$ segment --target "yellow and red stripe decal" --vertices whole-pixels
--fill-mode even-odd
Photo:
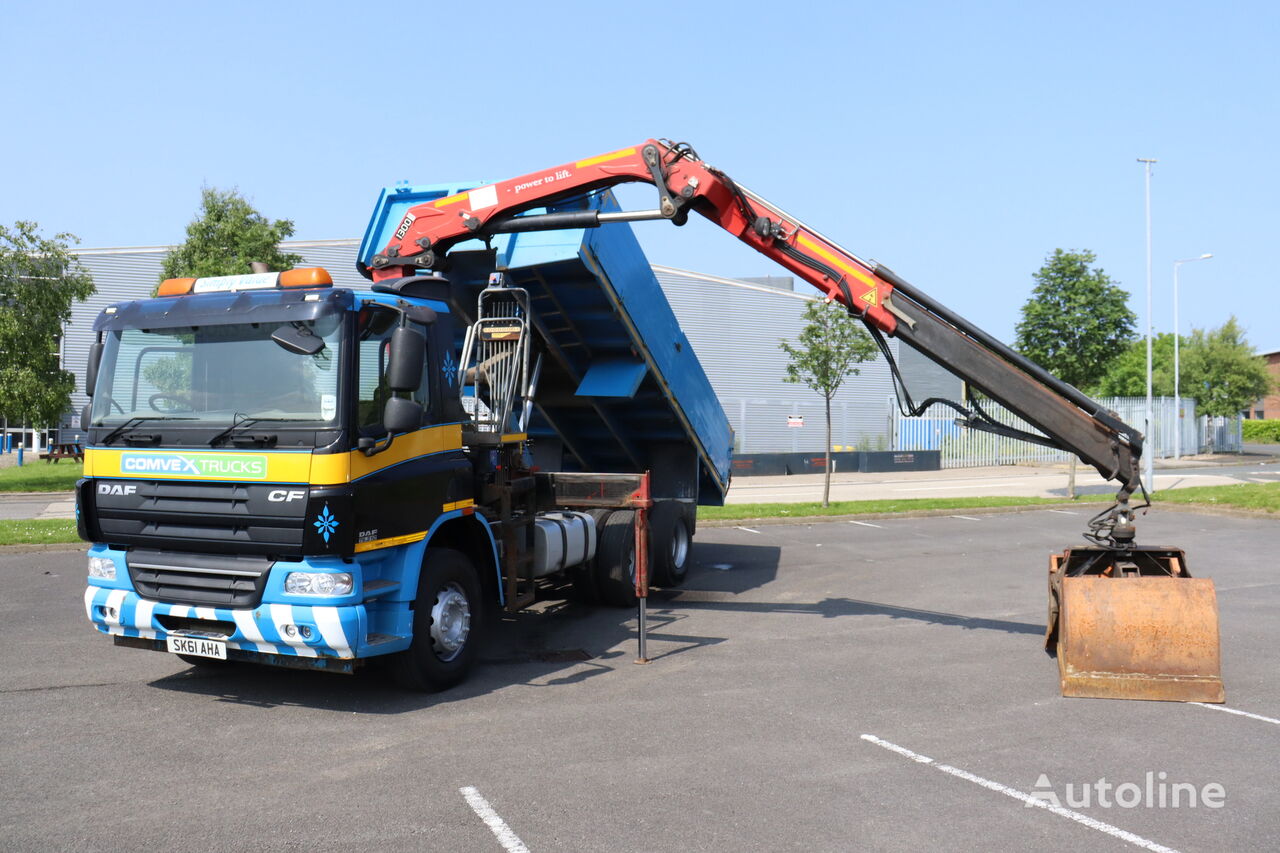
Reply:
[[[442,207],[467,200],[469,196],[469,192],[465,192],[438,199],[431,203],[436,208]]]
[[[885,285],[862,268],[850,263],[814,240],[808,238],[802,233],[796,233],[796,243],[864,284],[870,289],[857,296],[855,300],[865,303],[868,307],[879,307],[882,301],[878,290]]]
[[[575,163],[575,168],[583,168],[634,155],[637,152],[635,147],[627,148],[579,161]]]

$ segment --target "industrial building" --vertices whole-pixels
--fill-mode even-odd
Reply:
[[[824,442],[823,398],[803,385],[786,382],[786,357],[777,344],[783,339],[796,340],[802,327],[804,306],[816,297],[794,292],[792,278],[734,279],[654,265],[654,272],[695,350],[736,433],[736,453],[821,452]],[[62,342],[63,366],[77,375],[77,389],[62,427],[67,436],[77,433],[79,411],[88,401],[82,384],[94,319],[106,306],[120,301],[150,297],[160,278],[161,264],[170,247],[123,247],[79,250],[76,254],[95,282],[97,292],[86,301],[75,305]],[[859,375],[848,378],[832,403],[832,443],[838,448],[891,449],[893,392],[889,368],[882,357],[859,366]],[[367,285],[355,269],[358,239],[315,241],[286,241],[279,248],[303,257],[302,265],[326,267],[338,287]],[[959,393],[959,381],[911,350],[889,341],[916,398]]]

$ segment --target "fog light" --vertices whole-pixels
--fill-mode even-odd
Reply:
[[[295,637],[298,633],[297,629],[294,625],[290,624],[283,625],[283,631],[286,636],[290,638]]]
[[[114,561],[109,558],[90,556],[88,559],[88,573],[89,577],[94,578],[112,580],[116,579],[116,567]]]
[[[118,611],[115,607],[103,606],[102,611],[105,618],[110,621],[118,621]]]
[[[350,594],[353,589],[353,576],[347,572],[334,573],[292,572],[286,576],[284,586],[286,593],[302,595],[338,596]]]
[[[303,625],[305,626],[299,626],[299,631],[301,635],[304,640],[309,640],[312,636],[312,631],[310,627]]]

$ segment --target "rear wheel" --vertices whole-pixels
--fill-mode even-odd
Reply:
[[[576,598],[584,603],[591,604],[600,604],[600,595],[597,583],[595,568],[598,560],[594,558],[584,563],[570,567],[567,571]],[[604,524],[611,512],[607,509],[593,509],[588,512],[594,521],[597,544],[597,555],[599,552],[599,538],[603,531]]]
[[[676,587],[683,583],[688,573],[688,561],[691,545],[691,536],[683,505],[675,501],[661,501],[656,503],[650,515],[650,552],[653,584],[664,587]]]
[[[470,561],[462,553],[449,549],[428,549],[425,555],[414,609],[412,642],[408,649],[395,655],[390,662],[395,680],[406,688],[431,692],[447,689],[464,680],[475,660],[480,639],[482,623],[480,585]]]
[[[608,515],[599,533],[595,563],[595,579],[601,602],[609,606],[622,607],[636,607],[638,599],[635,592],[635,516],[632,510],[617,510]]]

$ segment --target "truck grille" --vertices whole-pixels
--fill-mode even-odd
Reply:
[[[94,493],[95,519],[103,542],[179,550],[248,554],[301,554],[303,540],[305,501],[274,502],[267,496],[280,487],[273,485],[132,480],[99,480]]]
[[[158,551],[132,550],[125,557],[135,591],[145,598],[183,604],[238,608],[255,607],[260,604],[267,577],[273,562],[265,557],[171,553]]]

